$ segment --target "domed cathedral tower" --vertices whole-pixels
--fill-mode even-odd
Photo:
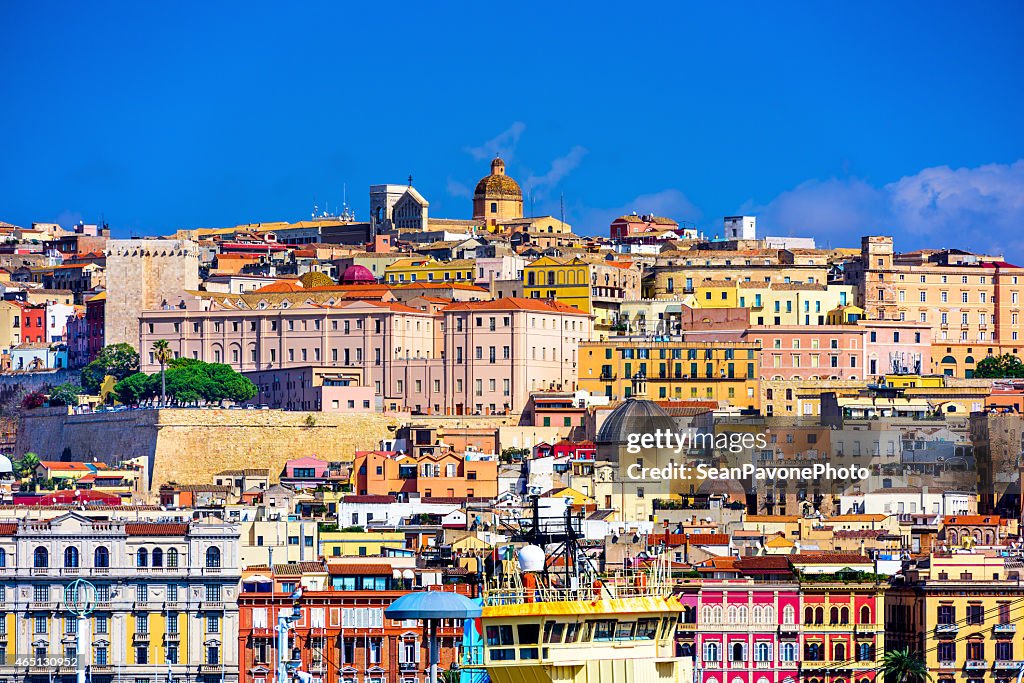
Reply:
[[[488,226],[494,226],[497,220],[523,218],[523,200],[521,188],[515,180],[505,174],[505,163],[500,157],[496,157],[491,164],[491,174],[481,179],[476,186],[473,203],[473,219],[485,221]]]

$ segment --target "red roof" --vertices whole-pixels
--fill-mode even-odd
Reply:
[[[125,526],[127,536],[183,536],[187,534],[188,530],[188,523],[130,523]]]
[[[823,552],[798,554],[789,556],[789,559],[795,564],[843,564],[847,565],[872,563],[869,557],[855,553],[849,553],[825,551]]]
[[[700,533],[698,534],[690,534],[687,539],[691,545],[727,545],[731,542],[728,534]]]
[[[590,315],[576,308],[555,300],[536,299],[517,297],[507,297],[496,300],[454,303],[444,308],[443,311],[477,311],[492,310],[496,311],[515,310],[524,310],[548,313],[559,313],[574,314],[582,316]]]
[[[10,536],[14,535],[17,529],[17,523],[10,523],[6,522],[4,523],[0,523],[0,535],[5,536]]]
[[[390,564],[377,564],[361,563],[353,564],[333,563],[328,563],[327,566],[328,573],[333,576],[338,575],[388,576],[392,576],[394,569]]]

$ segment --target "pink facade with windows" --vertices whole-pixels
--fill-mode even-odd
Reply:
[[[782,578],[765,580],[759,577],[747,576],[733,579],[705,579],[699,597],[695,650],[699,683],[796,683],[799,673],[799,626],[800,592],[795,581]]]

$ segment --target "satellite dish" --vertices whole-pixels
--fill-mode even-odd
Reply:
[[[545,564],[545,554],[543,549],[535,545],[527,545],[520,549],[518,553],[519,564],[522,570],[526,572],[538,572],[543,571]]]

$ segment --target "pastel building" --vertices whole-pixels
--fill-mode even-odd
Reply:
[[[799,622],[800,590],[786,557],[764,556],[737,559],[728,571],[716,572],[704,579],[698,600],[695,647],[699,671],[698,683],[796,683],[800,674],[800,627]]]
[[[359,383],[371,388],[387,410],[406,410],[420,414],[488,414],[522,410],[532,391],[543,389],[576,390],[578,344],[592,338],[591,316],[561,303],[516,298],[451,304],[435,313],[392,302],[341,300],[303,303],[231,300],[194,298],[183,307],[143,312],[139,332],[142,371],[155,372],[160,368],[150,350],[157,339],[167,340],[175,357],[194,358],[208,362],[225,363],[256,378],[264,394],[260,400],[298,409],[331,409],[346,410],[351,398],[354,410],[363,410],[365,396],[327,396],[333,392],[322,382],[316,392],[298,392],[290,399],[283,390],[274,398],[272,371],[313,367],[322,379],[330,368],[360,371]],[[347,387],[353,383],[343,375],[338,381]]]

